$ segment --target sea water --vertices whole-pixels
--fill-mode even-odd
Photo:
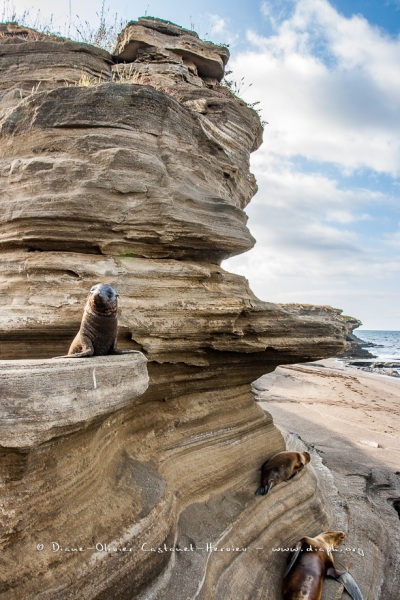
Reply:
[[[396,361],[400,360],[400,331],[390,331],[386,330],[382,331],[376,330],[364,330],[360,329],[353,332],[358,338],[364,341],[369,342],[374,344],[374,347],[368,348],[367,349],[371,354],[376,355],[378,359],[386,362],[391,361]]]

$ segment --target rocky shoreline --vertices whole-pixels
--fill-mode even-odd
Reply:
[[[394,377],[400,377],[400,361],[396,361],[382,362],[364,360],[362,361],[349,361],[347,364],[352,367],[358,368],[364,371]]]
[[[358,337],[353,332],[348,334],[347,341],[350,345],[349,350],[336,356],[348,366],[357,368],[367,372],[394,377],[400,377],[400,360],[381,361],[376,354],[373,354],[368,350],[383,347],[375,343],[366,341]]]
[[[400,557],[400,541],[396,533],[399,526],[400,486],[399,458],[400,454],[399,426],[400,382],[395,379],[362,371],[334,358],[306,364],[278,367],[275,372],[264,376],[254,383],[253,392],[262,408],[273,416],[274,423],[282,432],[289,449],[300,442],[311,452],[311,464],[318,480],[318,486],[326,496],[331,512],[331,527],[349,531],[348,546],[358,551],[338,556],[344,562],[360,585],[365,598],[369,600],[396,599],[400,581],[399,561]],[[334,581],[325,581],[323,599],[341,597]]]

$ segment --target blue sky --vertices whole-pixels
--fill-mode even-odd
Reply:
[[[363,321],[365,329],[400,329],[400,35],[400,0],[204,0],[200,3],[190,0],[152,1],[116,0],[107,4],[110,18],[116,13],[119,17],[134,20],[145,14],[165,18],[197,32],[201,37],[230,45],[231,57],[228,67],[238,83],[244,77],[240,93],[247,102],[259,101],[263,118],[270,123],[265,128],[263,147],[252,156],[252,169],[258,181],[259,191],[247,209],[250,229],[258,242],[252,251],[224,263],[224,268],[247,276],[253,290],[260,299],[275,302],[295,302],[335,306]],[[8,10],[14,6],[17,14],[29,9],[33,18],[39,9],[44,21],[52,14],[55,25],[65,31],[71,13],[72,22],[89,20],[95,25],[102,1],[58,0],[56,7],[47,0],[5,0]]]

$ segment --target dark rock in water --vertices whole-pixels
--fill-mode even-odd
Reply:
[[[373,363],[375,367],[380,368],[387,368],[400,369],[400,361],[393,361],[389,362],[377,362]]]
[[[350,366],[361,368],[371,368],[374,362],[370,361],[363,360],[362,362],[360,361],[352,361],[347,364]]]
[[[372,363],[370,370],[371,372],[396,377],[400,377],[400,363],[396,363],[390,362],[392,363]]]
[[[362,340],[352,333],[349,333],[346,340],[350,345],[349,349],[337,356],[341,358],[346,358],[355,359],[359,358],[361,359],[376,358],[377,356],[370,353],[366,348],[378,347],[373,343]]]
[[[356,367],[368,372],[391,376],[396,377],[400,377],[400,362],[377,362],[371,361],[364,360],[360,361],[352,361],[348,363],[348,366]]]
[[[386,369],[383,374],[386,374],[395,377],[400,377],[400,373],[397,371],[393,369]]]

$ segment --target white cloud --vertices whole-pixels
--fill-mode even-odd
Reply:
[[[269,135],[273,135],[273,152],[283,156],[302,155],[312,160],[332,162],[350,172],[362,168],[367,168],[396,177],[400,172],[400,96],[398,92],[400,88],[400,39],[392,39],[380,30],[371,26],[364,18],[357,16],[347,19],[339,14],[326,0],[298,0],[292,16],[276,25],[275,34],[264,38],[250,31],[247,35],[253,50],[240,54],[233,62],[232,69],[239,79],[242,75],[254,85],[244,94],[250,101],[262,100],[263,114],[270,124]]]
[[[333,210],[327,212],[326,219],[329,223],[330,221],[338,223],[347,224],[356,222],[361,220],[363,221],[373,219],[370,215],[365,213],[360,215],[355,215],[355,214],[345,210]]]
[[[365,221],[371,218],[368,213],[368,208],[386,204],[388,200],[384,193],[372,190],[365,187],[346,187],[346,179],[342,184],[336,179],[316,171],[301,171],[296,165],[296,161],[280,157],[275,154],[269,153],[271,143],[267,142],[252,158],[252,169],[257,179],[260,191],[252,202],[251,207],[264,207],[266,212],[273,210],[289,211],[293,218],[297,220],[314,220],[328,222],[347,223]]]
[[[214,39],[212,40],[219,39],[223,44],[234,45],[240,36],[232,31],[229,19],[220,16],[216,14],[208,14],[207,16],[209,20],[210,36]]]
[[[226,268],[247,276],[256,295],[268,301],[325,304],[340,307],[364,321],[368,328],[399,328],[396,293],[400,294],[400,232],[393,233],[393,219],[400,220],[398,199],[393,194],[393,179],[400,174],[400,80],[400,40],[391,38],[359,16],[344,18],[325,0],[299,0],[281,3],[271,0],[263,3],[263,13],[269,20],[271,36],[260,36],[251,31],[246,34],[252,49],[236,56],[232,67],[235,78],[254,84],[242,94],[250,102],[260,100],[264,118],[270,123],[265,130],[264,145],[252,158],[252,169],[258,181],[259,191],[248,208],[249,227],[257,241],[255,248],[246,254],[227,261]]]
[[[214,34],[219,34],[225,31],[226,29],[226,19],[223,18],[218,15],[210,14],[209,16],[211,24],[211,32]]]
[[[398,226],[399,227],[397,231],[393,233],[388,233],[385,238],[385,241],[384,239],[386,245],[395,249],[400,250],[400,222]]]

